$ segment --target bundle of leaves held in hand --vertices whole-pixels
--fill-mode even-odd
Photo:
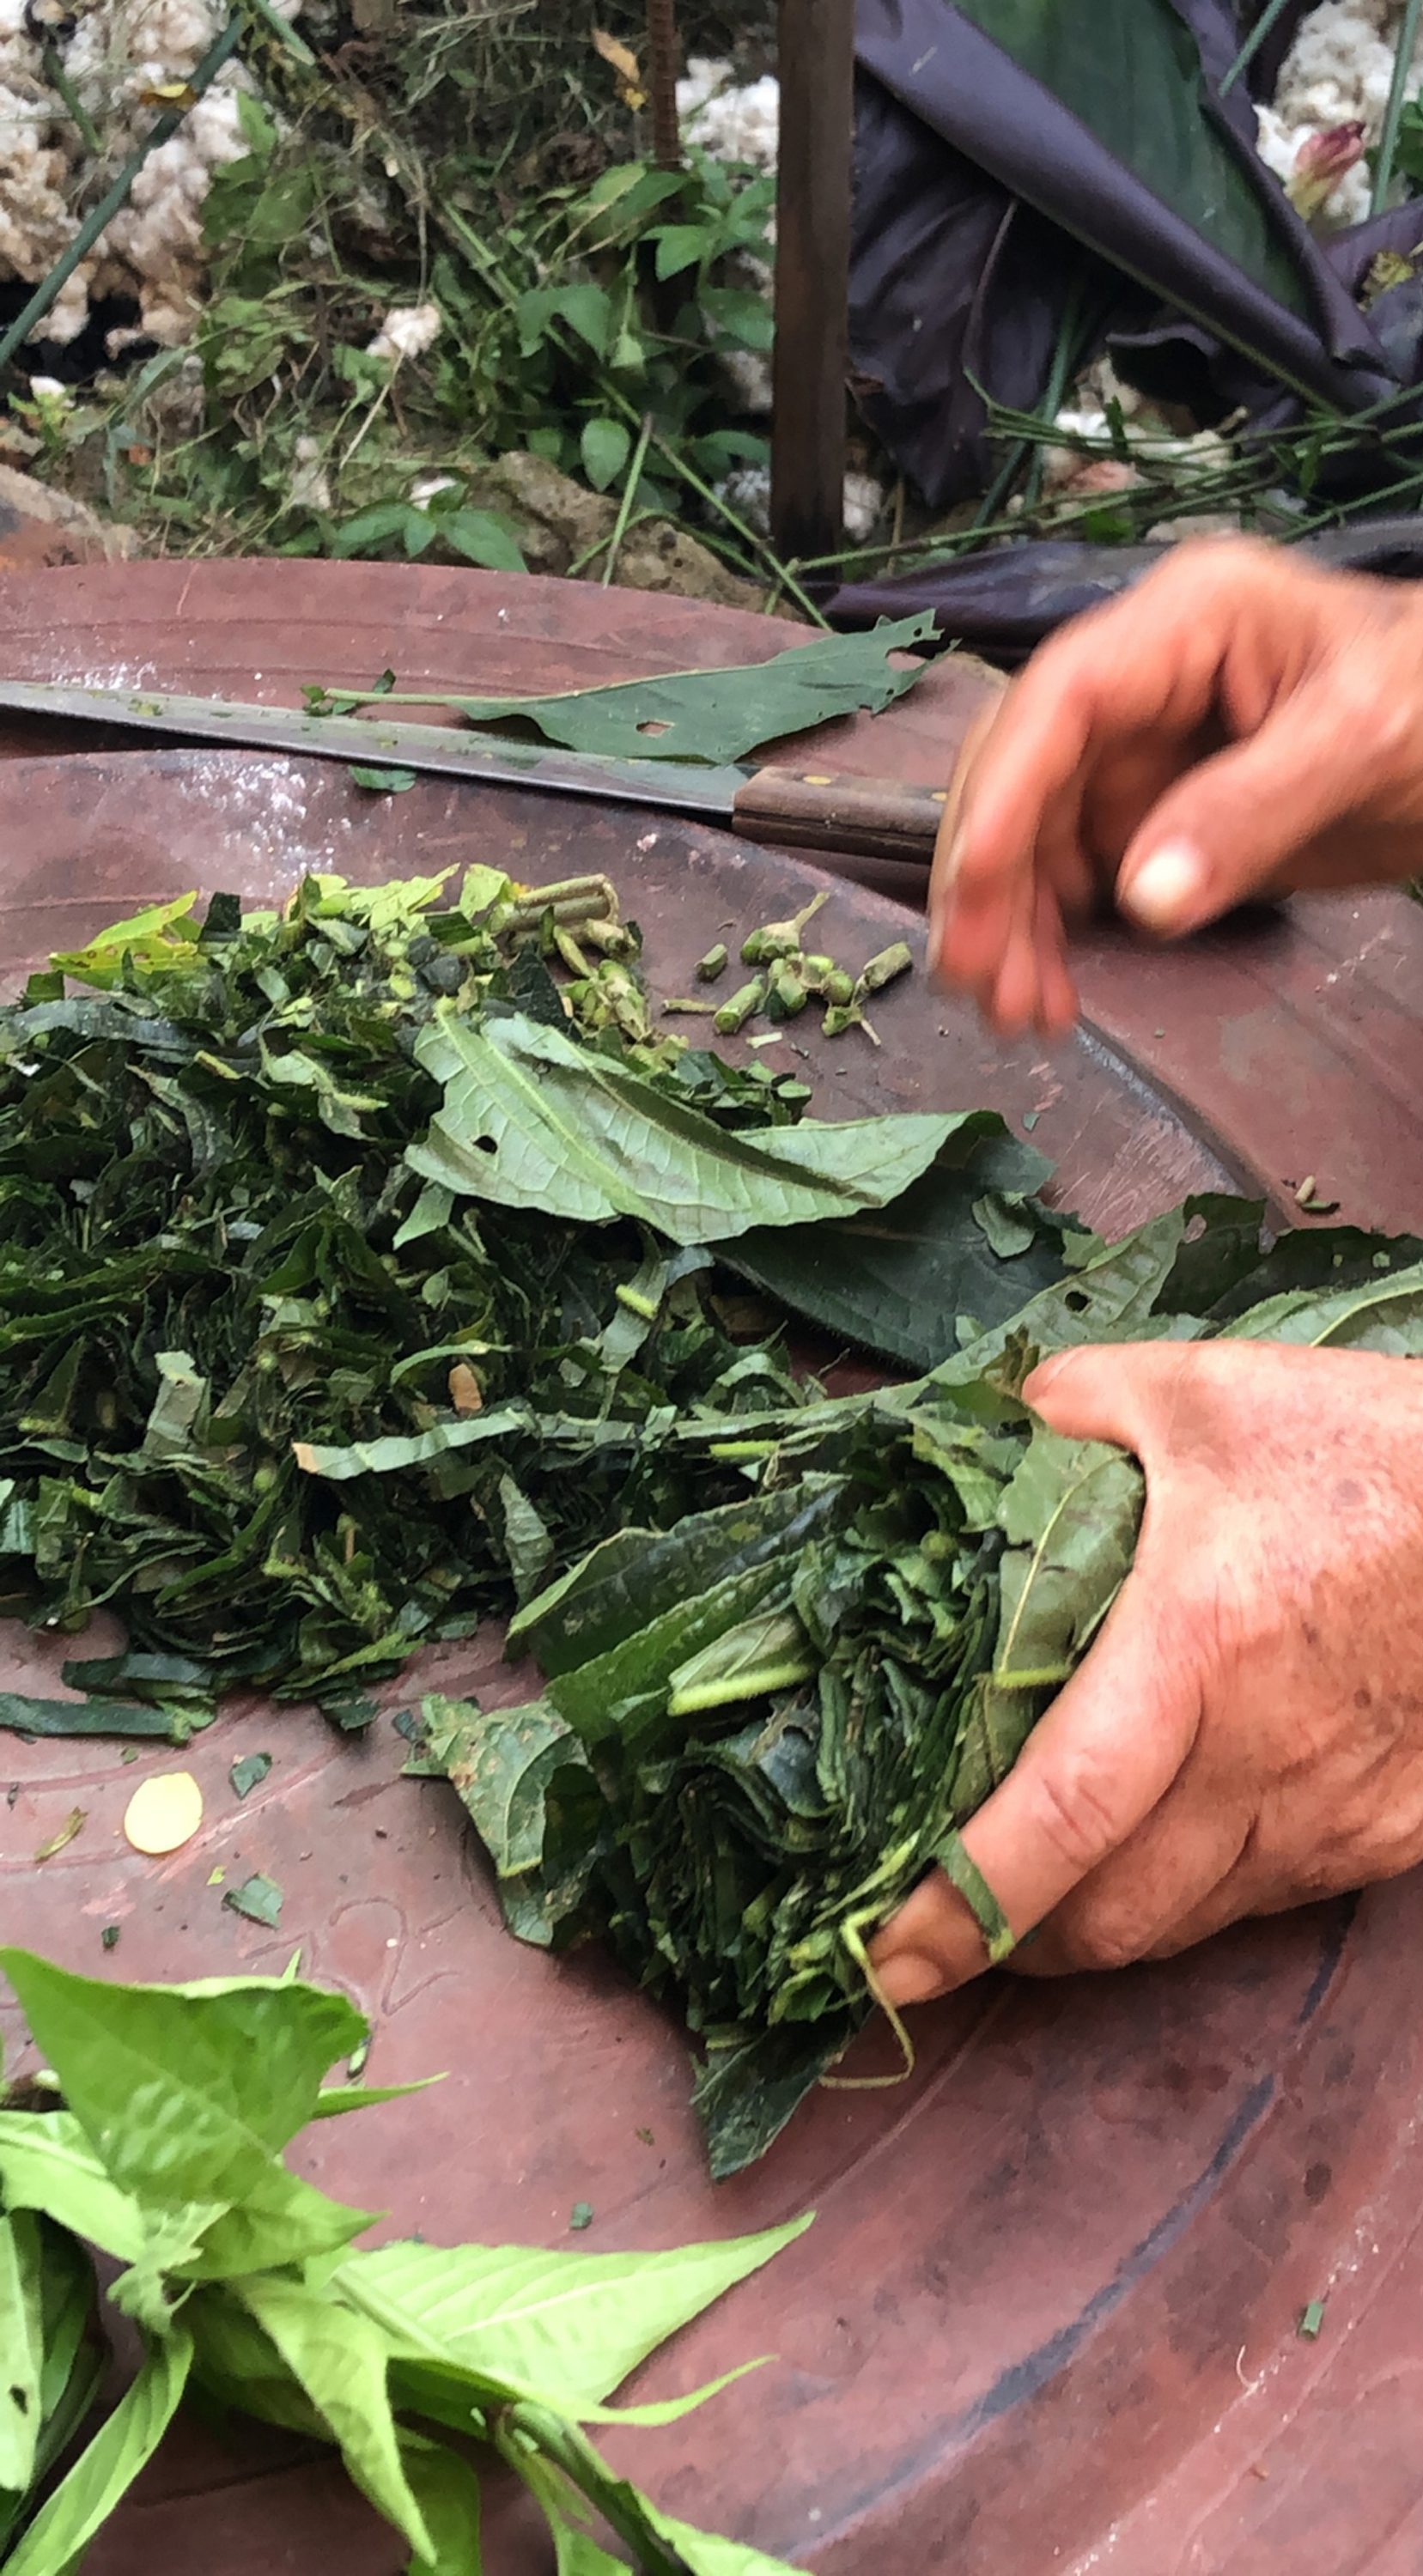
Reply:
[[[990,1958],[1003,1955],[1008,1929],[957,1833],[1008,1770],[1038,1718],[1088,1648],[1131,1564],[1144,1491],[1137,1463],[1108,1445],[1062,1440],[1034,1421],[1015,1393],[1038,1353],[1085,1341],[1222,1334],[1423,1353],[1423,1246],[1348,1232],[1291,1236],[1262,1251],[1259,1207],[1214,1199],[1149,1224],[916,1384],[800,1412],[689,1428],[687,1443],[740,1461],[755,1483],[744,1499],[658,1532],[625,1530],[520,1611],[510,1647],[531,1647],[547,1679],[538,1701],[509,1711],[427,1701],[432,1757],[457,1786],[494,1860],[509,1928],[554,1949],[596,1933],[643,1984],[677,2002],[706,2047],[695,2090],[715,2175],[730,2175],[762,2152],[873,2008],[863,1943],[938,1859],[976,1911]]]
[[[289,1979],[241,1979],[184,1987],[92,1982],[25,1951],[5,1950],[0,1963],[24,2009],[52,2081],[0,2096],[0,2556],[7,2576],[75,2576],[89,2545],[157,2447],[185,2393],[339,2448],[352,2481],[401,2536],[407,2576],[478,2576],[483,2462],[499,2458],[525,2483],[545,2515],[560,2566],[639,2576],[791,2576],[781,2561],[674,2520],[604,2462],[583,2429],[590,2422],[672,2423],[715,2390],[619,2413],[603,2401],[666,2338],[802,2232],[804,2220],[753,2237],[642,2255],[403,2241],[358,2248],[372,2215],[336,2202],[287,2167],[284,2151],[308,2122],[374,2107],[420,2087],[366,2088],[326,2077],[368,2042],[367,2024],[343,1996]],[[114,2410],[100,2414],[111,2309],[139,2330],[142,2363]]]

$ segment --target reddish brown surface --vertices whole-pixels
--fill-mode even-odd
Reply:
[[[1000,2576],[1119,2567],[1132,2576],[1414,2576],[1423,2556],[1423,2470],[1415,2428],[1423,2310],[1414,2135],[1423,2039],[1414,2002],[1423,1938],[1416,1883],[1233,1934],[1183,1963],[1045,1991],[997,1981],[919,2018],[920,2065],[899,2093],[822,2094],[758,2170],[716,2191],[703,2179],[679,2040],[593,1957],[556,1965],[510,1943],[449,1793],[397,1778],[403,1746],[385,1720],[354,1744],[304,1714],[235,1710],[187,1753],[209,1802],[199,1841],[158,1864],[129,1853],[118,1826],[135,1781],[175,1757],[1,1738],[0,1926],[95,1974],[188,1975],[281,1964],[299,1942],[309,1972],[342,1983],[375,2019],[374,2080],[451,2069],[438,2091],[321,2131],[307,2168],[332,2189],[427,2235],[565,2241],[572,2202],[594,2203],[588,2246],[662,2245],[818,2208],[816,2229],[644,2374],[648,2392],[684,2387],[759,2349],[781,2359],[677,2430],[610,2440],[671,2507],[836,2576],[925,2569]],[[826,1050],[828,1106],[992,1100],[1036,1125],[1074,1200],[1117,1226],[1224,1172],[1202,1120],[1170,1099],[1207,1100],[1230,1164],[1276,1188],[1309,1168],[1359,1216],[1423,1213],[1423,1151],[1407,1110],[1419,1087],[1417,915],[1383,901],[1242,934],[1216,960],[1096,953],[1087,970],[1095,1013],[1141,1031],[1126,1058],[1091,1036],[1049,1058],[995,1055],[966,1020],[913,984],[884,997],[884,1052]],[[4,971],[127,904],[195,882],[267,891],[303,862],[373,873],[506,853],[531,878],[581,852],[615,864],[665,990],[725,921],[765,916],[776,862],[686,827],[591,826],[540,800],[424,786],[397,800],[363,799],[329,768],[228,756],[122,754],[0,769]],[[623,668],[746,655],[755,622],[456,576],[335,572],[322,632],[323,569],[214,567],[127,570],[127,615],[107,573],[0,589],[17,672],[55,668],[105,681],[122,651],[142,652],[145,678],[253,692],[253,678],[351,675],[426,653],[452,681],[492,675],[481,599],[521,621],[498,649],[533,684],[590,664],[582,622],[636,616]],[[93,2576],[275,2572],[395,2576],[401,2553],[328,2467],[249,2439],[232,2451],[185,2431],[91,2557]],[[964,705],[937,673],[938,719],[922,695],[836,755],[880,771],[938,761]],[[548,2565],[533,2529],[502,2499],[489,2532],[490,2576],[533,2576]],[[279,1937],[221,1910],[223,1885],[261,1868],[286,1890]],[[512,1690],[492,1648],[451,1650],[416,1683]],[[884,937],[884,904],[844,889],[828,915],[846,949]],[[280,652],[252,606],[292,591],[308,623]],[[240,1806],[225,1778],[237,1750],[273,1751],[270,1778]],[[29,1857],[76,1803],[88,1814],[81,1837],[37,1872]],[[161,620],[183,582],[204,613],[186,647]],[[572,630],[535,664],[526,629],[561,614]],[[34,1643],[0,1671],[0,1688],[58,1662]],[[1298,2310],[1329,2294],[1320,2342],[1296,2339]]]

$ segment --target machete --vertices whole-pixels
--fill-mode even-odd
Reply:
[[[141,690],[130,691],[0,680],[0,711],[117,727],[185,743],[220,743],[365,765],[400,766],[422,774],[481,784],[513,785],[714,824],[758,843],[929,864],[948,790],[830,772],[819,766],[702,766],[565,752],[436,725],[393,722],[374,717],[323,716],[277,707]]]

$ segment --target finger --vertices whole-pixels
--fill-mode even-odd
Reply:
[[[1023,1399],[1048,1427],[1067,1438],[1109,1441],[1130,1450],[1148,1466],[1191,1380],[1199,1375],[1200,1353],[1194,1344],[1176,1342],[1086,1345],[1058,1352],[1039,1364],[1023,1385]]]
[[[1165,1796],[1120,1847],[1046,1918],[1033,1942],[1008,1964],[1025,1975],[1040,1976],[1114,1968],[1142,1959],[1169,1956],[1198,1936],[1194,1924],[1233,1918],[1221,1909],[1223,1888],[1237,1879],[1241,1859],[1251,1840],[1251,1818],[1240,1797],[1230,1797],[1219,1780],[1207,1778],[1195,1757],[1189,1759]]]
[[[1049,1040],[1066,1034],[1074,1026],[1079,1010],[1079,997],[1068,965],[1060,897],[1051,885],[1041,884],[1038,889],[1034,932],[1038,995],[1037,1027],[1043,1036]]]
[[[927,898],[928,930],[927,962],[931,972],[937,968],[943,921],[952,899],[959,825],[966,793],[982,749],[1002,713],[1006,695],[981,710],[972,721],[961,745],[937,833]]]
[[[1342,703],[1338,669],[1304,684],[1255,734],[1193,767],[1164,793],[1127,846],[1117,880],[1117,904],[1135,923],[1165,937],[1190,932],[1261,890],[1288,887],[1293,881],[1290,862],[1324,833],[1367,804],[1378,777],[1380,733],[1375,710]]]
[[[1019,1939],[1047,1916],[1122,1844],[1167,1792],[1194,1744],[1201,1716],[1183,1643],[1164,1634],[1148,1593],[1134,1590],[1130,1579],[1087,1660],[1037,1726],[1009,1777],[963,1829],[962,1844]],[[883,1991],[896,2004],[924,2000],[980,1974],[989,1961],[977,1918],[937,1867],[874,1941],[870,1956]]]

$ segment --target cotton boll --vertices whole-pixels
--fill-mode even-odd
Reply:
[[[322,460],[322,449],[319,441],[308,435],[296,439],[294,450],[295,463],[288,487],[288,497],[293,506],[327,513],[332,507],[331,487]]]
[[[25,0],[0,0],[0,277],[38,284],[73,240],[77,218],[70,201],[76,167],[83,161],[86,179],[110,180],[153,122],[152,93],[191,76],[227,14],[214,0],[99,0],[82,14],[64,49],[67,74],[104,137],[104,160],[91,172],[73,119],[46,84],[40,46],[24,31]],[[83,331],[94,295],[133,295],[141,308],[143,337],[173,346],[192,336],[207,272],[200,214],[214,169],[248,150],[238,119],[238,96],[254,86],[248,73],[235,63],[225,67],[209,91],[185,115],[173,136],[149,156],[93,258],[68,281],[42,327],[43,337],[64,343]],[[285,17],[295,16],[301,0],[278,0]]]
[[[771,477],[769,466],[748,466],[734,470],[716,486],[717,493],[756,534],[764,537],[770,533]],[[853,471],[844,477],[844,533],[856,543],[866,542],[873,533],[886,504],[885,487],[871,475]]]
[[[865,543],[872,536],[885,507],[887,495],[883,484],[868,474],[853,472],[845,476],[843,512],[845,534],[855,543]]]
[[[1322,0],[1302,21],[1282,67],[1272,108],[1285,132],[1300,137],[1355,121],[1362,122],[1369,144],[1378,140],[1388,96],[1404,0]],[[1423,81],[1423,36],[1415,48],[1405,95],[1416,96]]]
[[[440,332],[443,318],[440,307],[431,301],[416,306],[396,307],[388,311],[380,329],[368,344],[367,354],[397,364],[406,359],[423,355],[432,347]]]
[[[779,83],[770,75],[748,84],[736,85],[731,63],[700,57],[691,59],[686,77],[677,83],[677,101],[684,139],[723,160],[748,164],[762,172],[771,173],[777,167],[779,115]]]

